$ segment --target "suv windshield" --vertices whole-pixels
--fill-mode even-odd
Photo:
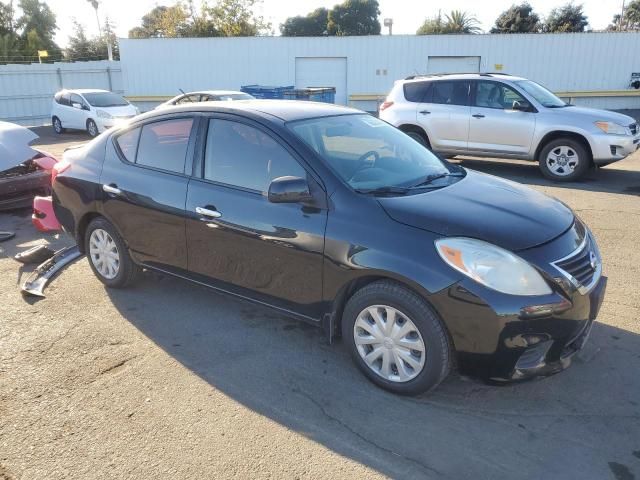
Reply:
[[[514,83],[545,107],[550,108],[559,108],[568,106],[570,105],[563,101],[550,91],[544,87],[530,80],[515,81]]]
[[[89,104],[95,107],[105,107],[126,106],[130,104],[123,98],[119,95],[115,94],[111,92],[95,92],[93,93],[84,93],[83,95]]]
[[[367,114],[356,114],[316,118],[288,123],[288,128],[320,155],[339,177],[355,190],[364,192],[397,194],[404,193],[403,189],[428,188],[432,180],[463,175],[463,170],[453,166],[448,166],[425,147],[391,125]],[[439,182],[437,186],[445,186]]]

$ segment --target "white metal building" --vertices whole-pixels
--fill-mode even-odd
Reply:
[[[640,33],[624,32],[559,34],[388,36],[344,37],[259,37],[237,38],[139,39],[120,39],[120,45],[124,92],[134,101],[154,103],[176,94],[178,90],[219,89],[239,89],[241,85],[254,84],[305,87],[336,87],[336,103],[350,104],[366,110],[375,110],[377,101],[389,91],[394,80],[418,73],[498,71],[526,77],[541,83],[577,104],[613,109],[640,108],[640,91],[629,88],[632,73],[640,72]]]

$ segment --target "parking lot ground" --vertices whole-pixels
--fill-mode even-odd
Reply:
[[[583,183],[559,185],[544,180],[533,163],[462,159],[463,166],[522,182],[565,201],[591,226],[600,245],[609,282],[607,296],[589,342],[568,370],[550,378],[496,388],[454,374],[430,395],[410,398],[388,394],[366,381],[351,362],[340,341],[329,346],[320,331],[269,311],[176,279],[147,274],[130,290],[106,290],[92,274],[85,258],[73,264],[48,286],[45,299],[22,298],[18,286],[28,271],[10,257],[36,243],[66,244],[67,238],[37,233],[30,223],[28,210],[0,215],[0,230],[16,230],[16,238],[0,245],[0,479],[119,478],[409,478],[640,479],[640,202],[640,153],[628,159],[591,174]],[[58,155],[65,144],[86,140],[81,133],[55,138],[56,144],[45,147]]]

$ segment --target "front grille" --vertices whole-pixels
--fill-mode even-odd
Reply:
[[[601,272],[601,261],[594,243],[589,234],[586,234],[584,241],[578,249],[568,256],[554,262],[553,265],[571,281],[575,287],[584,292],[592,287],[598,279]]]
[[[632,135],[636,135],[638,131],[638,123],[633,123],[635,124],[631,124],[629,127],[630,130]]]

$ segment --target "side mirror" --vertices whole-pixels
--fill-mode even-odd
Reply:
[[[74,102],[74,103],[71,104],[73,108],[78,109],[82,109],[82,104]]]
[[[514,100],[512,104],[512,110],[519,111],[527,112],[531,110],[531,106],[528,102],[522,101]]]
[[[298,203],[312,200],[312,196],[310,192],[309,185],[306,179],[298,177],[285,176],[274,179],[270,184],[268,192],[268,200],[273,203]]]

